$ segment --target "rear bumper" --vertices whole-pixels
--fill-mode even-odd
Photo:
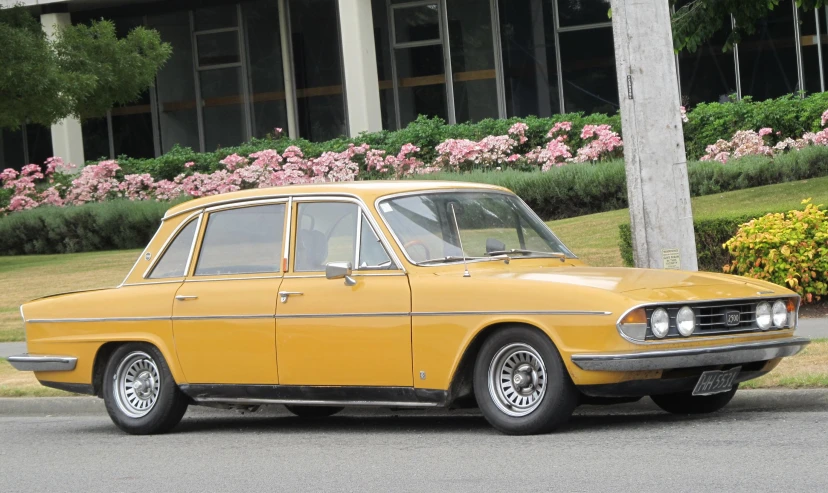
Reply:
[[[811,342],[806,338],[785,338],[787,339],[720,346],[696,348],[661,350],[631,353],[583,354],[572,355],[572,362],[583,370],[598,371],[644,371],[726,365],[731,365],[770,360],[795,355]]]
[[[16,369],[22,371],[47,372],[60,371],[71,371],[75,369],[77,362],[77,358],[69,356],[47,355],[38,355],[22,354],[8,357],[9,363]]]

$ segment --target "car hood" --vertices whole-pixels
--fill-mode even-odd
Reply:
[[[487,270],[473,273],[472,277],[484,277],[522,282],[563,285],[597,289],[622,294],[629,298],[654,302],[680,299],[684,300],[747,297],[754,297],[772,294],[790,294],[787,290],[764,282],[732,275],[711,273],[668,270],[624,268],[574,267],[561,267],[549,268],[526,268],[514,267],[505,272],[501,270]]]

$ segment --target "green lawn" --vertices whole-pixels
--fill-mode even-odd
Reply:
[[[114,286],[121,282],[140,253],[133,250],[129,251],[55,255],[0,257],[0,285],[4,287],[0,294],[0,342],[24,340],[24,334],[18,309],[22,302],[53,293],[101,287]],[[692,201],[694,216],[699,217],[714,217],[721,214],[742,213],[771,209],[785,210],[799,207],[802,199],[812,197],[815,203],[828,203],[828,177],[788,183],[695,198]],[[618,225],[630,221],[627,209],[549,222],[550,226],[571,249],[589,264],[599,266],[622,266],[618,245]]]

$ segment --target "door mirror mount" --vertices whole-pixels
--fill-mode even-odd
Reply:
[[[352,286],[356,284],[356,280],[352,277],[352,264],[349,262],[330,262],[326,264],[326,279],[345,279],[345,286]]]

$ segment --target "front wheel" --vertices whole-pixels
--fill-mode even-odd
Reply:
[[[485,341],[477,357],[474,372],[474,391],[481,412],[490,424],[503,433],[514,435],[527,435],[551,432],[568,420],[578,402],[578,394],[568,375],[557,350],[551,340],[544,333],[525,327],[511,327],[496,332]]]
[[[179,423],[186,411],[189,403],[187,397],[179,390],[166,362],[159,350],[150,344],[140,343],[125,344],[115,350],[107,364],[104,375],[103,396],[107,411],[115,425],[127,433],[138,435],[145,435],[167,432]]]
[[[650,396],[653,401],[663,410],[673,414],[704,414],[716,412],[726,406],[732,399],[738,389],[738,385],[735,385],[730,391],[706,396],[693,396],[691,392],[685,392]]]

